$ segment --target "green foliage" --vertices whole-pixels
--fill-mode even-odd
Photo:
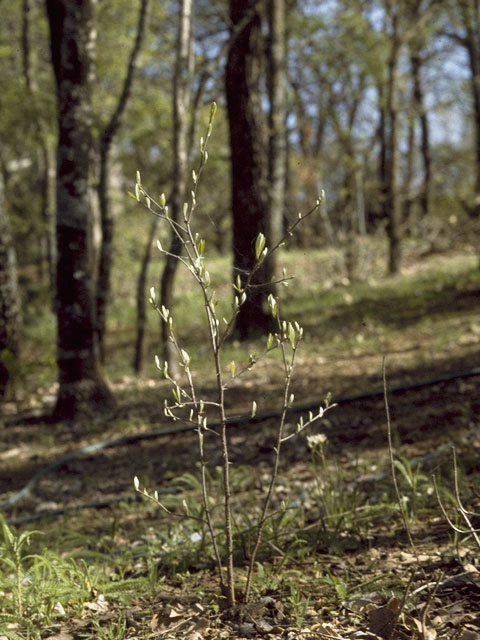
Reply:
[[[130,547],[102,552],[88,549],[90,540],[84,537],[69,540],[64,538],[61,551],[54,551],[42,546],[37,552],[27,553],[39,531],[28,531],[18,534],[1,518],[3,542],[0,546],[0,592],[2,600],[2,608],[0,614],[0,632],[10,639],[33,640],[39,638],[41,631],[56,621],[61,621],[67,616],[76,617],[85,616],[89,611],[93,613],[105,606],[105,598],[127,604],[140,593],[147,593],[153,589],[153,582],[146,577],[131,578],[125,577],[125,567],[130,573],[133,560]],[[121,638],[125,620],[119,619],[102,629],[95,629],[99,637],[112,638]],[[145,553],[145,570],[148,571],[148,555]],[[159,577],[155,575],[155,585],[159,584]],[[75,546],[73,550],[69,548],[73,541]]]
[[[9,527],[3,517],[0,517],[0,521],[3,537],[3,543],[0,548],[2,552],[0,558],[1,562],[11,571],[11,589],[14,596],[14,615],[22,619],[25,609],[24,576],[25,563],[28,559],[25,553],[25,548],[29,543],[32,536],[39,533],[38,531],[27,531],[17,536]]]
[[[413,464],[406,458],[394,459],[395,467],[400,473],[408,488],[409,496],[404,495],[402,506],[403,510],[408,522],[412,523],[417,516],[417,511],[420,499],[423,503],[423,497],[427,494],[427,488],[430,483],[428,476],[422,472],[421,464]]]
[[[326,551],[334,552],[349,545],[357,546],[351,537],[356,536],[361,529],[357,520],[359,515],[360,499],[354,486],[344,478],[341,467],[337,464],[327,455],[328,439],[323,433],[307,436],[307,441],[311,455],[311,462],[315,485],[311,498],[317,503],[319,523],[317,535],[317,546],[324,546]]]
[[[92,629],[95,633],[95,637],[99,640],[122,640],[128,636],[126,636],[127,628],[127,623],[125,618],[121,618],[120,620],[112,622],[108,622],[102,625],[98,620],[92,619]],[[81,634],[81,637],[90,638],[92,637],[91,633],[89,632],[85,634]]]

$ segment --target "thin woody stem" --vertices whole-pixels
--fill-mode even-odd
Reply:
[[[281,343],[283,362],[284,362],[285,376],[284,392],[282,413],[278,430],[277,435],[272,473],[258,524],[253,550],[250,559],[245,590],[245,602],[249,599],[254,568],[256,558],[262,537],[263,529],[267,519],[267,515],[278,473],[280,458],[280,454],[286,417],[289,406],[290,385],[295,361],[296,352],[298,345],[299,339],[298,337],[292,349],[292,354],[289,362],[287,361],[284,342]]]

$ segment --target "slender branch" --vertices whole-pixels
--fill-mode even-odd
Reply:
[[[463,535],[471,534],[473,537],[478,548],[480,549],[480,536],[479,538],[480,529],[476,529],[473,525],[469,517],[471,515],[475,516],[477,514],[467,511],[463,505],[460,496],[458,478],[458,470],[456,460],[455,448],[452,446],[453,452],[454,480],[455,492],[455,497],[457,504],[457,510],[466,522],[467,528],[463,529],[454,524],[450,518],[441,499],[437,483],[435,477],[432,476],[436,497],[442,512],[449,525],[454,531]]]
[[[284,365],[285,377],[283,401],[283,406],[277,436],[272,473],[260,517],[258,523],[256,536],[252,553],[250,559],[245,590],[245,601],[248,601],[250,592],[255,562],[262,536],[274,488],[278,474],[281,447],[283,440],[283,431],[288,410],[290,406],[290,387],[293,370],[295,362],[296,351],[302,334],[299,332],[292,347],[292,354],[288,363],[285,350],[285,342],[281,343],[282,354]],[[281,331],[280,319],[277,314],[279,327]]]

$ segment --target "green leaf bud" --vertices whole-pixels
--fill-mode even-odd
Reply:
[[[160,314],[162,318],[165,322],[168,322],[169,317],[170,313],[169,309],[168,309],[163,305],[162,305],[160,310]]]
[[[181,394],[180,387],[177,385],[175,385],[172,389],[172,393],[177,404],[180,405],[182,404],[181,399]]]
[[[295,330],[291,323],[289,321],[288,326],[288,337],[290,344],[292,348],[295,348],[296,335]]]
[[[255,248],[255,256],[258,261],[260,257],[265,248],[266,244],[266,239],[263,233],[260,232],[257,237],[256,239]]]
[[[267,300],[269,308],[271,313],[274,318],[277,316],[278,310],[278,306],[276,298],[271,294],[269,294]]]
[[[190,356],[186,350],[182,349],[181,348],[181,352],[182,362],[185,367],[188,368],[191,360]]]

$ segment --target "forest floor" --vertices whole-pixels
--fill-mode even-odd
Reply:
[[[225,616],[205,531],[195,520],[169,516],[148,500],[135,501],[133,477],[150,490],[158,489],[167,508],[179,515],[186,506],[191,515],[202,517],[196,458],[197,435],[191,431],[136,440],[134,435],[171,426],[161,411],[168,386],[156,379],[120,377],[112,383],[121,407],[114,417],[67,425],[44,423],[31,407],[18,416],[7,406],[0,448],[0,501],[13,497],[39,470],[73,450],[98,441],[131,435],[129,444],[107,448],[68,460],[42,477],[22,500],[1,510],[19,532],[37,529],[27,553],[39,554],[23,560],[22,616],[10,569],[0,569],[0,638],[45,638],[60,640],[83,638],[185,638],[197,640],[219,638],[313,639],[317,638],[474,640],[480,638],[480,542],[477,534],[455,532],[442,513],[439,498],[455,526],[464,531],[468,528],[455,495],[455,479],[463,506],[476,514],[468,517],[473,526],[480,527],[480,376],[471,371],[480,365],[480,288],[473,262],[456,270],[445,260],[444,276],[419,277],[420,268],[384,288],[344,287],[333,305],[324,305],[324,317],[293,299],[292,304],[312,331],[297,365],[294,387],[296,408],[320,405],[329,390],[338,403],[312,431],[328,438],[315,457],[303,435],[285,443],[273,508],[261,549],[252,602]],[[252,522],[268,483],[278,417],[234,424],[229,428],[234,499],[237,581],[239,595],[244,585]],[[228,407],[231,416],[248,415],[252,400],[258,401],[258,413],[276,411],[281,377],[274,362],[260,362],[251,379],[238,385]],[[218,440],[213,436],[205,440],[211,469],[212,509],[215,514],[220,493]],[[382,383],[382,355],[385,359],[393,446],[389,442]],[[213,389],[213,378],[205,373],[199,393],[206,396]],[[394,459],[403,517],[393,482],[391,455]],[[74,508],[89,503],[98,503],[95,508]],[[454,474],[454,451],[459,470]]]

